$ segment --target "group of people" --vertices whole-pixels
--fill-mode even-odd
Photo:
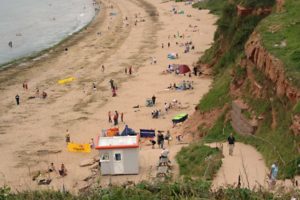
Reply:
[[[126,74],[127,74],[131,75],[132,73],[132,66],[128,67],[125,67],[125,71],[124,69],[125,73]]]
[[[59,170],[57,171],[55,166],[54,165],[53,161],[48,168],[48,171],[49,173],[52,172],[58,173],[61,177],[63,177],[67,175],[67,170],[64,164],[65,163],[62,163]]]
[[[110,110],[108,113],[108,122],[110,123],[114,122],[113,123],[115,126],[119,124],[119,112],[117,111],[116,110],[114,114],[110,113],[112,112]],[[124,122],[124,114],[125,113],[121,112],[120,117],[121,122]]]
[[[36,88],[36,91],[34,96],[27,97],[29,98],[27,99],[39,98],[43,98],[43,99],[47,98],[48,94],[44,91],[43,91],[40,96],[40,92],[39,88]],[[18,94],[17,93],[15,97],[16,103],[16,105],[20,105],[20,95]],[[28,89],[28,83],[26,80],[22,85],[23,89],[27,91]]]
[[[151,139],[150,141],[152,145],[153,150],[154,149],[156,144],[157,144],[159,148],[163,149],[164,147],[164,142],[166,139],[169,145],[169,142],[171,139],[170,131],[168,130],[165,136],[162,132],[164,131],[158,131],[156,142],[154,139]]]
[[[159,118],[160,114],[161,114],[161,110],[156,109],[152,111],[151,114],[152,118],[157,118],[155,119]]]
[[[194,50],[195,48],[195,47],[192,42],[191,40],[190,42],[186,42],[184,45],[185,48],[184,53],[188,53],[190,50]]]
[[[194,89],[193,85],[193,81],[187,81],[183,80],[181,84],[176,85],[176,83],[172,84],[171,82],[170,85],[169,84],[168,89],[183,90]]]

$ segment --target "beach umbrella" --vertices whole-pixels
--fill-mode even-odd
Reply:
[[[184,74],[191,71],[188,65],[179,65],[178,71],[179,69],[179,74]]]

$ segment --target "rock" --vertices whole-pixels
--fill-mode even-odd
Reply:
[[[89,188],[90,186],[90,184],[86,182],[79,182],[77,186],[77,187],[79,191],[79,192],[83,192]]]
[[[290,80],[288,78],[285,73],[285,66],[283,62],[274,56],[264,48],[261,42],[261,37],[257,32],[253,32],[249,39],[245,45],[245,52],[247,60],[245,63],[249,66],[253,65],[266,76],[266,78],[271,80],[274,84],[276,93],[278,97],[287,96],[290,101],[295,102],[300,98],[300,91],[296,87],[292,85]],[[287,42],[284,40],[277,45],[283,48],[287,46]]]
[[[98,154],[97,156],[96,156],[93,158],[95,162],[99,162],[100,160],[100,158]]]
[[[82,167],[90,166],[94,164],[95,163],[94,159],[88,159],[81,161],[81,162],[79,166]]]
[[[93,175],[90,175],[86,176],[86,177],[81,180],[83,181],[88,181],[93,178],[95,177]]]
[[[99,163],[97,162],[95,163],[88,168],[92,169],[98,169],[99,167]]]

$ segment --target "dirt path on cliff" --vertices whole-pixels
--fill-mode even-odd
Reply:
[[[235,144],[233,156],[229,156],[229,149],[227,143],[222,143],[223,147],[223,153],[224,157],[222,160],[222,165],[215,177],[212,184],[214,189],[221,187],[230,186],[237,186],[239,175],[240,177],[241,187],[254,189],[262,186],[267,189],[268,187],[267,181],[268,179],[267,175],[269,171],[265,164],[262,155],[253,147],[239,142]],[[215,148],[216,142],[208,145]]]

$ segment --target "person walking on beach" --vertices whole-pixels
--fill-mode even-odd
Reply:
[[[111,111],[109,111],[108,114],[108,122],[111,123],[112,123],[111,115]]]
[[[90,148],[92,149],[96,148],[95,147],[94,139],[92,137],[90,143]]]
[[[121,122],[125,122],[123,120],[124,115],[122,111],[121,116]]]
[[[270,180],[270,185],[272,189],[274,186],[275,186],[278,172],[279,168],[278,170],[278,165],[277,161],[272,164],[269,176]]]
[[[116,88],[114,87],[113,86],[112,93],[112,97],[116,97],[117,96],[116,92]]]
[[[125,74],[127,74],[127,66],[125,69]]]
[[[114,123],[114,125],[115,127],[118,123],[117,116],[116,113],[113,117]]]
[[[23,88],[24,90],[28,90],[28,83],[25,81],[23,84]]]
[[[103,73],[105,70],[105,69],[104,65],[102,65],[101,70]]]
[[[227,140],[228,140],[229,151],[229,155],[232,156],[233,155],[233,151],[235,142],[235,139],[232,133],[230,133],[230,135]]]
[[[165,140],[167,140],[169,146],[169,142],[171,139],[170,131],[168,130],[165,136]]]
[[[170,42],[168,42],[168,49],[170,46]]]
[[[110,82],[111,89],[114,89],[114,83],[113,79],[110,79],[109,84]]]
[[[164,146],[164,136],[159,130],[158,132],[157,139],[157,144],[160,146],[158,147],[162,149]]]
[[[132,73],[132,66],[130,66],[129,69],[129,75],[133,74]]]
[[[65,140],[67,144],[70,143],[70,134],[68,130],[68,128],[66,131]]]
[[[18,94],[15,96],[16,102],[16,103],[18,106],[20,102],[20,98]]]
[[[155,105],[156,99],[155,95],[152,96],[152,101],[153,105]]]
[[[113,118],[114,122],[114,125],[118,125],[118,119],[119,115],[117,111],[115,111],[115,114]]]

